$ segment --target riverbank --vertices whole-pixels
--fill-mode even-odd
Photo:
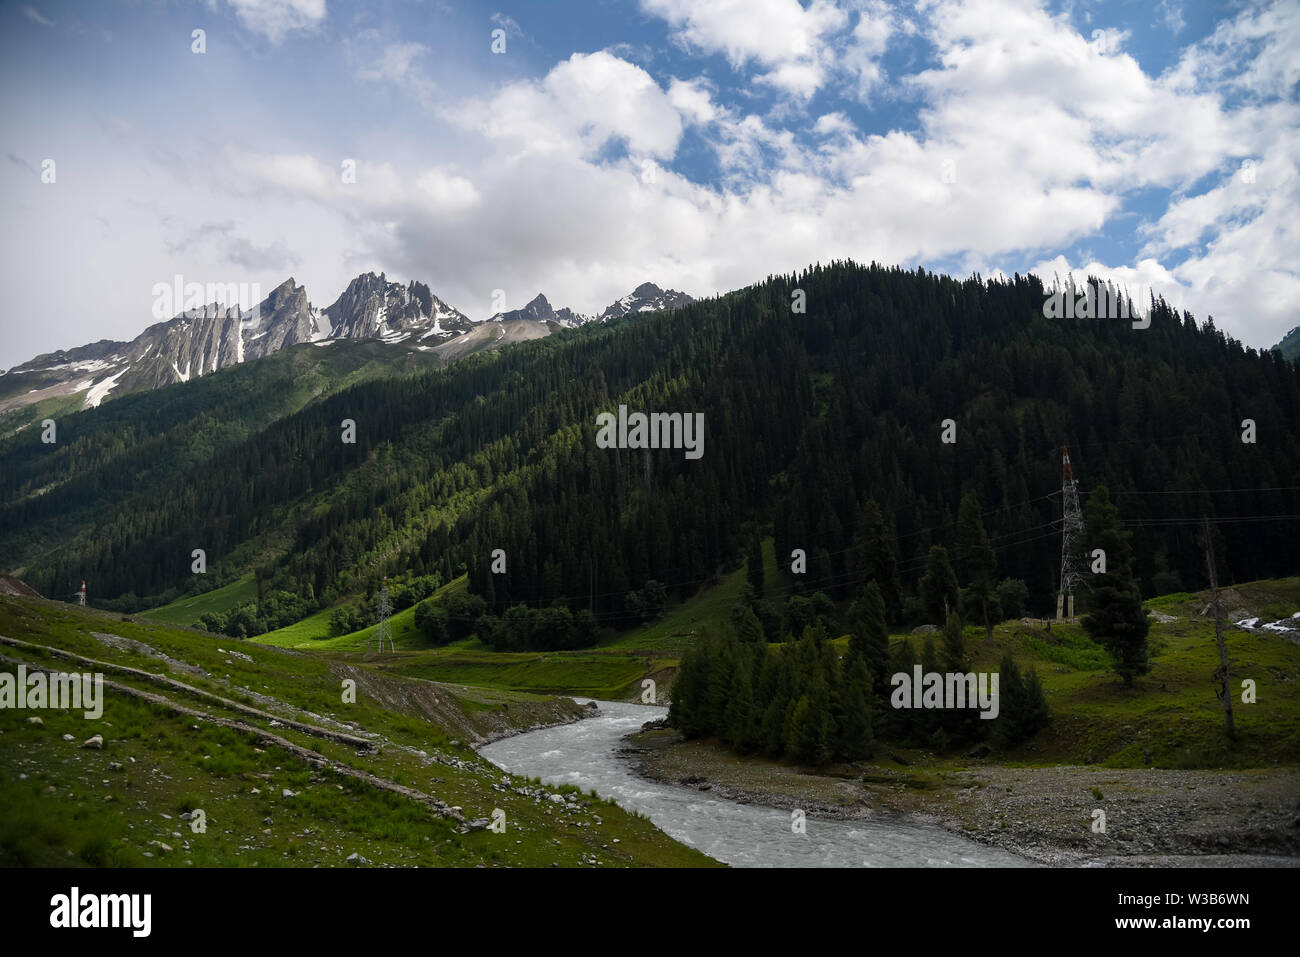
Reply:
[[[796,765],[733,755],[709,743],[685,740],[668,728],[627,735],[622,755],[644,780],[681,785],[741,803],[785,809],[800,808],[811,818],[870,821],[892,815],[938,825],[961,836],[1051,866],[1300,866],[1300,774],[1293,768],[1211,771],[1077,767],[1013,767],[975,762],[962,765],[902,765],[886,757],[875,764],[833,767],[821,773],[808,773]],[[1105,814],[1105,833],[1092,830],[1098,809]]]

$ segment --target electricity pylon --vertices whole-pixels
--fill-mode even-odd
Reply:
[[[378,649],[382,654],[386,640],[391,649],[395,652],[395,644],[392,637],[390,621],[391,609],[387,588],[387,580],[384,576],[378,595],[376,612],[377,616],[376,626],[372,634],[372,638],[377,639]],[[371,638],[367,639],[367,654],[370,649]]]
[[[1068,619],[1073,622],[1075,617],[1074,601],[1075,591],[1082,577],[1080,569],[1078,552],[1084,529],[1077,484],[1070,461],[1068,446],[1062,446],[1062,481],[1063,511],[1062,551],[1056,619],[1060,623],[1067,612],[1067,595],[1068,599]]]

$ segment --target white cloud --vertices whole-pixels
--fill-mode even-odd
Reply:
[[[673,156],[682,131],[682,118],[671,99],[645,70],[603,51],[590,54],[575,54],[552,69],[542,81],[522,81],[507,86],[488,99],[470,101],[449,112],[450,119],[477,131],[523,156],[567,152],[591,158],[613,140],[623,141],[630,152],[660,159]],[[686,94],[699,109],[699,99]],[[679,102],[685,91],[677,90]]]
[[[692,123],[705,124],[713,122],[720,112],[713,102],[711,93],[700,80],[684,81],[674,78],[670,84],[668,92],[669,103],[685,118]]]
[[[435,210],[462,210],[473,206],[479,202],[481,197],[471,181],[466,178],[442,169],[428,169],[416,178],[416,185],[427,197]]]
[[[1287,327],[1286,303],[1294,301],[1297,235],[1288,212],[1297,206],[1295,118],[1290,104],[1227,110],[1218,87],[1254,70],[1282,85],[1281,60],[1257,40],[1264,22],[1258,13],[1244,13],[1236,35],[1223,35],[1163,77],[1150,77],[1120,47],[1122,34],[1081,35],[1068,21],[1023,0],[929,0],[915,21],[890,20],[885,9],[868,5],[853,32],[863,55],[879,54],[896,32],[920,31],[933,46],[937,65],[905,80],[922,102],[916,130],[864,135],[843,110],[806,118],[807,134],[717,101],[715,88],[701,78],[673,78],[665,90],[643,69],[608,53],[574,54],[539,80],[515,82],[447,111],[456,122],[482,134],[485,152],[470,178],[441,166],[405,177],[392,169],[350,199],[358,239],[374,259],[415,274],[436,262],[431,281],[469,313],[485,315],[491,288],[508,288],[524,300],[543,288],[556,302],[593,312],[623,293],[636,276],[704,295],[747,284],[767,273],[840,256],[908,263],[948,259],[993,265],[1087,241],[1111,224],[1137,189],[1172,190],[1168,207],[1137,232],[1145,244],[1134,264],[1088,262],[1073,268],[1157,292],[1260,341]],[[714,187],[692,183],[671,168],[684,125],[695,124],[714,149],[722,175]],[[264,161],[263,179],[322,197],[320,170],[290,156]],[[709,19],[683,19],[693,44],[707,41]],[[1254,187],[1232,176],[1248,156],[1256,158]],[[1208,52],[1237,62],[1205,79]],[[661,167],[652,181],[642,182],[642,157],[653,157]],[[1060,254],[1035,268],[1071,269]],[[611,141],[626,143],[629,157],[608,150]],[[1246,43],[1267,65],[1253,64]],[[1205,176],[1224,180],[1205,191]]]
[[[687,0],[642,0],[643,9],[666,20],[682,45],[711,53],[723,53],[734,69],[741,69],[753,60],[769,70],[757,79],[801,98],[809,98],[822,84],[826,76],[825,60],[833,55],[823,45],[823,38],[846,25],[848,15],[829,0],[815,0],[805,8],[796,0],[710,0],[706,4]]]
[[[55,22],[43,15],[31,5],[25,5],[21,8],[24,15],[30,20],[40,25],[47,26],[53,26]]]
[[[382,81],[391,83],[412,93],[421,102],[427,105],[432,103],[437,87],[426,75],[416,61],[432,52],[426,45],[416,42],[404,42],[386,45],[374,63],[357,69],[358,78],[369,81]]]
[[[266,36],[272,43],[278,43],[287,34],[294,31],[313,29],[323,23],[327,15],[326,0],[228,0],[240,21],[248,29]]]
[[[773,82],[792,96],[817,89],[814,107],[754,114],[751,99],[675,61],[673,77],[606,52],[572,54],[538,78],[515,80],[455,101],[446,92],[405,139],[400,130],[357,161],[357,182],[345,185],[327,130],[309,141],[268,138],[264,147],[190,152],[177,167],[124,162],[79,193],[76,179],[46,192],[30,174],[11,187],[42,213],[35,231],[5,246],[15,274],[59,259],[58,244],[94,213],[115,224],[114,251],[88,231],[76,256],[99,257],[90,280],[109,289],[112,273],[128,273],[141,294],[174,271],[227,270],[232,256],[268,289],[273,261],[297,259],[314,302],[327,304],[353,273],[370,268],[429,282],[441,297],[479,319],[491,314],[491,290],[504,287],[513,306],[544,290],[555,304],[595,312],[645,279],[703,296],[814,262],[847,257],[908,265],[957,262],[987,274],[999,269],[1103,275],[1133,289],[1146,286],[1254,344],[1270,345],[1294,324],[1300,242],[1300,124],[1294,99],[1300,6],[1293,0],[1244,9],[1160,76],[1146,74],[1115,33],[1091,34],[1030,0],[924,0],[908,14],[865,0],[833,16],[826,5],[754,4],[728,34],[711,6],[646,0],[692,48],[723,54],[753,85]],[[384,47],[379,32],[355,37],[342,73],[415,89],[440,62],[410,39]],[[169,251],[157,237],[224,220],[237,222],[248,247],[215,242]],[[904,129],[862,130],[863,100],[916,103]],[[918,73],[885,77],[880,58],[902,36],[926,47]],[[806,55],[774,41],[785,17],[794,28],[816,14]],[[115,202],[112,195],[155,195],[170,226]],[[1131,263],[1106,249],[1121,225],[1135,242]],[[14,142],[15,155],[44,156],[45,144]],[[678,152],[689,127],[690,166]],[[122,260],[129,245],[148,268]],[[143,124],[117,138],[137,144]],[[1240,174],[1246,160],[1253,162],[1254,184]],[[346,128],[334,140],[354,143]]]

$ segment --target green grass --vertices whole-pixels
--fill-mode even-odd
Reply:
[[[5,758],[0,771],[0,866],[340,866],[354,850],[374,864],[405,866],[578,866],[593,855],[603,866],[705,866],[715,863],[668,838],[645,819],[593,797],[580,813],[516,791],[527,782],[516,777],[502,790],[502,771],[455,742],[474,728],[531,725],[578,710],[572,703],[536,695],[440,685],[360,665],[357,702],[342,703],[340,675],[347,666],[324,655],[300,654],[42,600],[0,598],[0,633],[42,646],[53,646],[100,660],[154,672],[167,670],[162,661],[140,649],[122,650],[103,644],[92,631],[138,640],[179,661],[204,668],[205,676],[180,671],[174,676],[195,687],[313,724],[331,716],[383,735],[392,745],[368,753],[259,719],[201,697],[110,671],[105,677],[173,700],[211,716],[249,723],[252,732],[228,728],[105,688],[103,719],[88,722],[79,712],[44,710],[40,727],[27,723],[28,712],[0,708],[0,732]],[[273,733],[327,760],[422,791],[463,809],[466,819],[489,817],[497,806],[506,812],[507,834],[457,833],[455,826],[418,802],[310,763],[261,737]],[[85,669],[36,649],[0,646],[0,655],[64,670]],[[196,835],[177,815],[199,806],[206,812],[209,830]],[[104,735],[103,751],[81,749],[80,741],[94,732]],[[286,710],[259,695],[285,702]],[[150,841],[171,845],[165,853]]]
[[[329,619],[334,609],[327,607],[296,623],[252,638],[256,643],[287,648],[333,651],[364,650],[368,640],[372,640],[375,626],[370,626],[359,631],[339,636],[330,636]],[[389,621],[395,647],[399,649],[416,649],[425,647],[426,643],[414,625],[415,605],[392,615]],[[466,589],[468,576],[462,575],[436,590],[434,599],[442,599]]]
[[[642,679],[665,668],[675,668],[677,660],[594,652],[508,653],[467,651],[458,649],[400,655],[377,666],[384,671],[434,680],[501,689],[578,695],[609,700],[618,700],[640,695]]]
[[[732,608],[741,598],[747,579],[746,569],[743,565],[740,569],[721,577],[716,585],[703,588],[688,600],[668,609],[664,617],[655,622],[626,631],[601,647],[613,649],[642,649],[667,652],[678,652],[688,646],[703,628],[729,621]],[[763,543],[765,582],[769,583],[768,592],[780,591],[781,574],[775,558],[773,540],[768,538]]]
[[[1113,672],[1106,651],[1091,641],[1079,624],[1052,624],[1051,632],[1010,622],[997,627],[991,647],[983,640],[967,642],[974,670],[996,670],[1003,651],[1010,649],[1022,669],[1035,668],[1041,678],[1053,718],[1051,726],[1006,758],[1026,764],[1099,764],[1116,767],[1237,768],[1300,764],[1300,646],[1266,632],[1249,632],[1231,627],[1225,632],[1233,682],[1236,741],[1230,741],[1225,732],[1222,706],[1217,699],[1211,677],[1219,663],[1213,621],[1196,614],[1209,598],[1203,594],[1167,596],[1146,603],[1163,614],[1177,614],[1177,620],[1163,624],[1152,619],[1149,640],[1152,670],[1127,689]],[[1236,585],[1233,590],[1247,602],[1292,601],[1300,592],[1300,578]],[[1242,678],[1256,681],[1257,703],[1242,703]]]
[[[202,615],[212,612],[224,613],[242,604],[257,601],[256,583],[252,576],[247,576],[225,586],[197,595],[186,596],[171,603],[148,611],[138,613],[140,617],[180,625],[196,625]]]

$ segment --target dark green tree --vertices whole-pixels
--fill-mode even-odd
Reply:
[[[958,611],[959,588],[956,576],[950,563],[947,549],[937,545],[931,547],[927,556],[924,573],[918,584],[918,595],[927,621],[941,628],[950,615]]]
[[[851,629],[849,645],[851,656],[862,660],[873,677],[875,695],[882,696],[888,687],[887,676],[889,653],[889,641],[885,618],[885,608],[881,594],[876,582],[872,579],[860,590],[858,598],[850,610],[850,623]]]
[[[959,509],[957,529],[958,555],[967,579],[967,599],[978,620],[982,621],[987,633],[987,641],[992,642],[994,627],[1000,612],[997,600],[995,577],[997,566],[996,555],[983,524],[980,501],[972,489],[963,496]]]
[[[897,621],[902,604],[902,595],[897,566],[897,548],[891,524],[887,523],[878,502],[873,497],[864,504],[859,513],[853,540],[855,583],[860,590],[868,581],[875,581],[880,590],[887,621]]]
[[[1139,585],[1134,575],[1130,534],[1122,525],[1117,508],[1111,502],[1105,485],[1096,488],[1089,497],[1085,510],[1085,550],[1090,553],[1097,549],[1104,551],[1105,572],[1085,575],[1084,579],[1090,611],[1081,622],[1090,636],[1104,646],[1111,656],[1114,668],[1126,687],[1132,687],[1135,678],[1150,671],[1148,642],[1149,622],[1142,604]]]
[[[764,593],[764,572],[761,539],[755,534],[750,540],[746,562],[746,574],[748,583],[755,593],[756,597],[761,598]]]

